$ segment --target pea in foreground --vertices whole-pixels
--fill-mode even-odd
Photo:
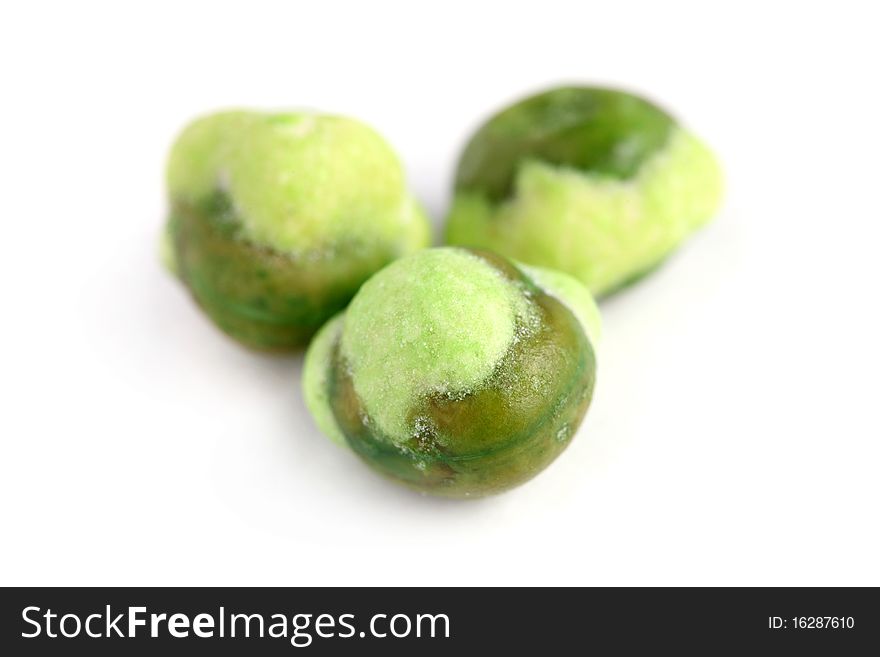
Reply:
[[[372,274],[397,257],[427,246],[430,237],[427,219],[407,191],[402,166],[388,144],[369,127],[350,118],[306,113],[262,113],[232,110],[207,116],[190,124],[175,142],[168,161],[167,178],[170,207],[164,250],[166,262],[188,288],[200,306],[221,329],[244,344],[260,349],[285,350],[302,346],[327,319],[345,307],[360,285]]]
[[[721,171],[713,154],[702,142],[656,105],[629,93],[596,87],[561,87],[535,95],[506,108],[487,121],[469,141],[458,163],[454,202],[447,221],[447,239],[450,244],[491,249],[522,262],[557,269],[578,278],[597,297],[610,294],[652,271],[690,234],[710,219],[719,204],[722,187]]]
[[[447,497],[481,496],[501,492],[528,480],[549,465],[568,445],[591,402],[596,370],[594,346],[599,324],[599,313],[587,289],[565,274],[519,265],[487,252],[448,247],[424,250],[394,262],[365,283],[345,311],[327,323],[315,337],[306,355],[303,384],[306,402],[321,430],[336,442],[348,446],[378,472],[421,491]]]

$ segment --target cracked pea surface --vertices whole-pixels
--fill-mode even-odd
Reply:
[[[690,234],[711,218],[720,200],[722,185],[721,171],[711,151],[661,109],[633,95],[615,90],[568,86],[533,96],[500,112],[476,132],[459,161],[454,202],[447,221],[446,237],[451,244],[491,249],[526,263],[557,269],[578,278],[595,296],[607,295],[652,270]]]
[[[315,338],[305,358],[304,389],[306,401],[320,428],[335,441],[349,446],[370,465],[387,476],[424,491],[443,496],[462,497],[496,493],[526,481],[549,464],[566,446],[588,408],[595,378],[595,360],[592,341],[598,333],[598,313],[589,294],[576,281],[562,274],[530,268],[525,270],[496,255],[453,248],[425,250],[389,265],[363,285],[347,310],[329,322]]]
[[[264,113],[238,111],[218,113],[195,121],[184,130],[171,150],[167,171],[170,212],[162,255],[169,267],[187,285],[202,308],[226,333],[256,348],[286,349],[302,345],[328,318],[343,308],[360,285],[373,273],[396,258],[428,245],[429,227],[425,216],[406,190],[402,167],[395,154],[379,135],[363,124],[348,118],[307,113]]]

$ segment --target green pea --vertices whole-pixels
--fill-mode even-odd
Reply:
[[[563,271],[579,279],[596,297],[609,294],[655,269],[685,238],[711,218],[720,202],[722,183],[721,171],[710,149],[663,110],[644,99],[621,91],[591,87],[562,87],[531,96],[499,112],[478,129],[465,148],[457,167],[454,201],[447,222],[446,237],[450,244],[490,249],[524,262]]]
[[[307,404],[320,428],[338,443],[346,445],[378,472],[418,490],[448,498],[495,494],[527,481],[551,463],[568,445],[590,404],[595,378],[594,342],[598,333],[598,313],[590,295],[578,282],[564,274],[518,265],[488,252],[454,248],[428,249],[394,262],[367,281],[347,309],[321,329],[307,352],[303,383]]]
[[[228,334],[252,347],[282,351],[303,345],[325,321],[344,307],[365,279],[396,258],[428,245],[429,233],[427,219],[407,191],[401,164],[386,142],[370,128],[349,118],[304,113],[266,114],[251,112],[223,112],[197,120],[185,129],[172,148],[167,173],[170,209],[165,248],[168,263],[211,319]]]

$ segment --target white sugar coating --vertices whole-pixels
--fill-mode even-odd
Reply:
[[[168,187],[172,198],[196,202],[219,190],[228,194],[250,240],[293,255],[331,253],[340,241],[368,246],[378,243],[398,246],[401,252],[426,246],[430,238],[428,221],[407,192],[403,169],[397,156],[381,136],[365,124],[350,118],[304,112],[271,114],[246,111],[229,111],[206,116],[191,123],[179,136],[172,149],[167,168]]]
[[[413,431],[407,420],[419,397],[434,393],[455,397],[477,389],[492,373],[515,339],[517,325],[527,324],[534,311],[530,301],[517,284],[507,279],[485,260],[467,251],[454,248],[437,248],[422,251],[392,263],[365,283],[351,303],[345,315],[341,341],[342,354],[350,367],[354,389],[370,417],[382,432],[397,443],[407,440]]]
[[[531,279],[534,283],[548,294],[563,303],[577,318],[594,349],[594,351],[601,337],[601,318],[599,310],[592,296],[582,283],[570,275],[554,270],[541,267],[528,266],[521,263],[516,263],[517,267]]]
[[[302,379],[305,402],[320,430],[335,442],[341,445],[345,444],[345,438],[334,417],[329,400],[328,377],[332,359],[332,354],[343,325],[343,314],[340,313],[329,320],[314,337],[305,356]]]

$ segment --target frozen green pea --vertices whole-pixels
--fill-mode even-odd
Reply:
[[[402,166],[392,149],[373,129],[353,119],[312,113],[264,113],[230,110],[201,118],[188,125],[173,145],[167,165],[167,181],[170,209],[162,252],[169,267],[190,290],[197,302],[222,330],[247,345],[262,349],[283,350],[302,346],[327,319],[343,308],[368,277],[396,258],[429,245],[429,226],[425,215],[407,191]]]
[[[446,238],[450,244],[486,248],[527,263],[557,269],[578,278],[596,296],[605,296],[653,270],[690,234],[709,220],[718,207],[722,190],[722,173],[709,148],[658,106],[627,92],[593,87],[564,87],[543,92],[510,106],[488,120],[469,141],[458,164],[453,205],[447,221]]]
[[[423,492],[450,497],[481,496],[500,492],[528,480],[552,462],[568,445],[591,402],[596,366],[594,348],[600,317],[590,294],[580,283],[565,274],[519,265],[488,252],[448,247],[424,250],[394,262],[366,282],[345,311],[328,322],[315,337],[306,355],[303,384],[306,402],[319,427],[336,442],[348,446],[378,472]]]

